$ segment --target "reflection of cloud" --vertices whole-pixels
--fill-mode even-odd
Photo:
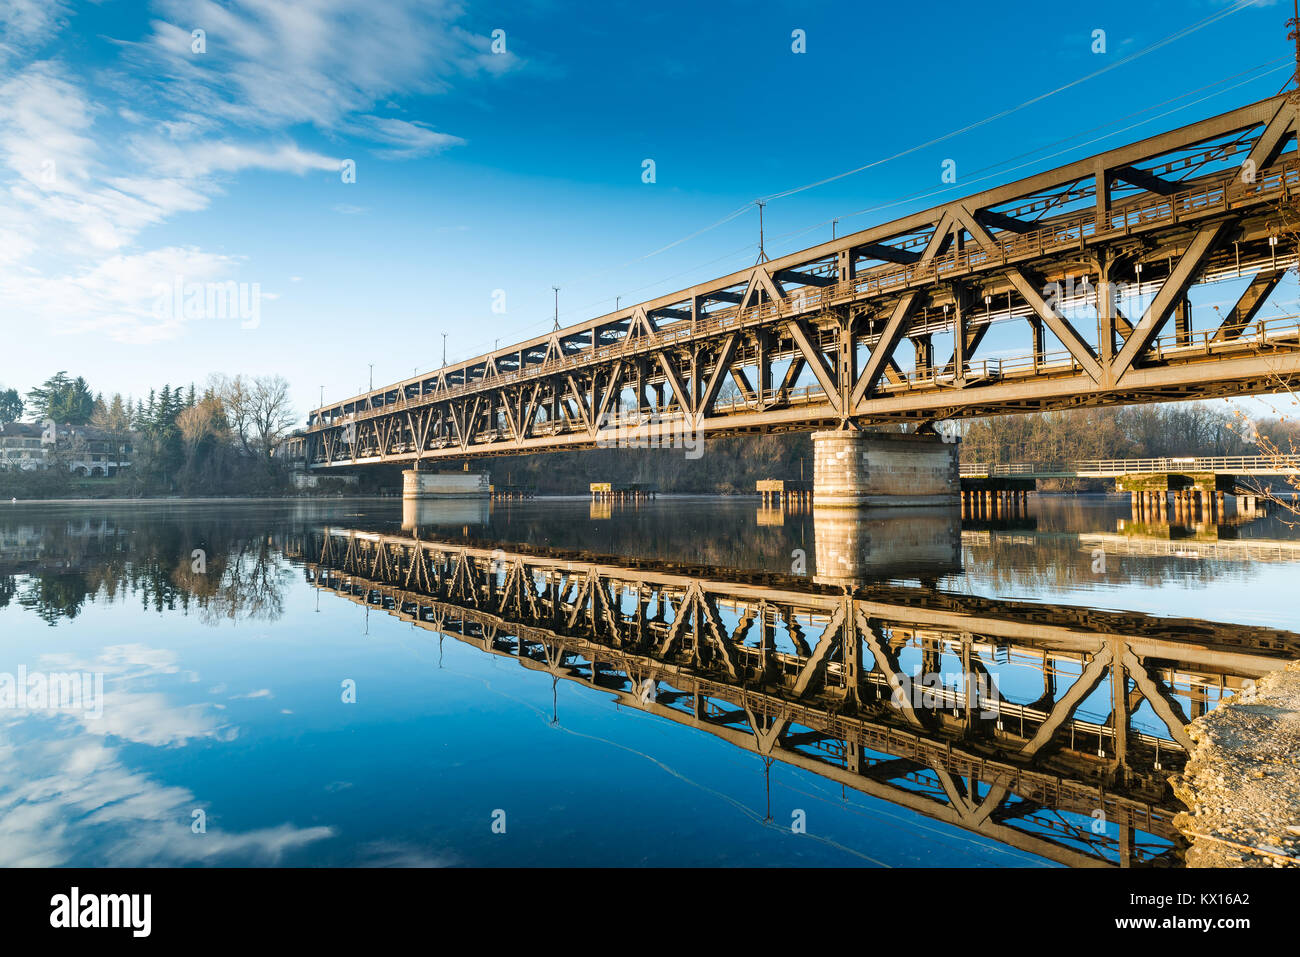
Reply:
[[[25,740],[15,743],[6,732],[13,723],[0,727],[0,866],[126,866],[241,863],[277,864],[285,854],[336,834],[332,827],[299,828],[288,823],[244,832],[222,832],[215,809],[208,809],[207,833],[191,832],[192,811],[204,806],[187,788],[165,785],[122,764],[116,751],[101,740],[82,735],[54,740]]]
[[[187,788],[164,784],[123,764],[113,739],[156,747],[179,747],[195,739],[232,740],[239,729],[218,722],[211,704],[177,705],[150,686],[159,675],[188,680],[191,673],[179,670],[174,652],[138,644],[111,646],[91,660],[67,653],[41,656],[43,665],[105,674],[103,717],[78,716],[77,720],[26,715],[0,720],[0,866],[173,866],[192,863],[275,864],[287,853],[336,834],[332,827],[300,828],[287,823],[240,833],[221,830],[219,809],[208,808]],[[206,833],[190,830],[196,808],[208,813]]]
[[[53,653],[42,655],[40,661],[48,668],[102,672],[107,677],[143,677],[161,674],[176,674],[179,670],[175,653],[166,649],[154,648],[138,643],[106,646],[97,658],[91,659],[80,658],[74,655],[65,653]]]
[[[156,747],[181,746],[193,739],[212,738],[223,741],[233,740],[238,732],[238,728],[219,724],[215,717],[207,713],[208,705],[196,704],[179,706],[169,702],[164,694],[111,691],[104,694],[103,714],[101,718],[85,717],[81,719],[87,731],[96,734],[115,736],[124,740]]]
[[[432,854],[425,848],[387,841],[378,841],[364,845],[358,849],[360,857],[357,863],[361,866],[374,867],[399,867],[420,868],[453,866],[454,860],[449,856],[440,856]]]
[[[155,747],[179,747],[194,739],[234,740],[238,728],[220,723],[208,704],[175,705],[161,692],[137,690],[130,685],[161,675],[180,675],[175,653],[138,644],[109,646],[95,659],[83,659],[67,654],[48,654],[41,657],[42,665],[53,670],[103,673],[105,686],[100,717],[83,714],[78,716],[86,731]]]

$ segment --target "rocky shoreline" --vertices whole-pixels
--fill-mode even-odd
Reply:
[[[1236,696],[1187,726],[1195,747],[1182,774],[1171,779],[1174,793],[1191,810],[1177,814],[1173,823],[1191,842],[1186,858],[1187,867],[1300,867],[1300,661],[1291,663],[1286,670],[1266,675],[1250,690]]]

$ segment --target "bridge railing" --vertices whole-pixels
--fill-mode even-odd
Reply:
[[[961,463],[960,468],[961,477],[1007,477],[1032,474],[1039,471],[1041,467],[1032,463]]]
[[[1218,472],[1225,473],[1270,470],[1287,470],[1300,471],[1300,456],[1221,456],[1217,457],[1168,457],[1149,459],[1107,460],[1095,460],[1070,463],[1074,471],[1110,475],[1170,472]]]
[[[978,462],[960,463],[960,474],[964,477],[1028,476],[1085,477],[1119,476],[1133,474],[1211,472],[1228,474],[1270,472],[1280,474],[1291,472],[1300,474],[1300,455],[1275,456],[1168,457],[1070,461],[1058,465],[1042,463],[996,463]]]

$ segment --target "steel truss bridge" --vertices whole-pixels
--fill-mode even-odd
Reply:
[[[547,675],[588,685],[627,706],[713,735],[770,761],[779,761],[1028,852],[1069,865],[1144,865],[1173,863],[1183,843],[1171,820],[1178,809],[1164,776],[1186,762],[1186,722],[1246,679],[1283,667],[1300,651],[1300,635],[1258,628],[992,600],[922,588],[882,585],[852,591],[817,585],[806,578],[724,572],[676,564],[511,546],[513,550],[326,527],[286,539],[284,549],[316,586]],[[1012,668],[1036,668],[1022,702],[1005,692]],[[917,695],[922,677],[948,672],[987,679],[936,682]],[[1096,811],[1104,811],[1106,828],[1093,832]]]
[[[313,468],[443,460],[596,446],[609,439],[633,445],[661,441],[666,428],[715,435],[908,423],[924,428],[935,420],[1073,407],[1278,392],[1300,368],[1300,319],[1261,317],[1261,308],[1296,258],[1293,225],[1300,166],[1295,147],[1296,106],[1280,96],[822,244],[315,410],[288,452]],[[1187,292],[1194,284],[1246,279],[1244,291],[1223,315],[1193,314]],[[1024,336],[1020,354],[989,356],[988,332],[1001,325]]]

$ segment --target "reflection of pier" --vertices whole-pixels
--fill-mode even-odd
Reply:
[[[322,530],[286,545],[316,585],[556,677],[578,681],[616,697],[620,703],[717,736],[735,745],[1052,860],[1074,865],[1169,863],[1181,845],[1170,820],[1177,809],[1163,776],[1184,763],[1185,723],[1243,680],[1281,667],[1300,651],[1300,636],[1272,630],[1006,602],[903,586],[827,587],[795,577],[735,573],[635,559],[615,559],[517,546],[511,551],[355,531]]]
[[[1262,538],[1237,538],[1234,524],[1176,526],[1120,521],[1118,533],[1040,531],[1034,518],[1027,519],[980,522],[963,521],[960,535],[964,548],[1005,544],[1033,547],[1049,540],[1072,542],[1081,552],[1088,553],[1100,548],[1110,555],[1245,562],[1291,563],[1300,562],[1300,541]],[[1027,534],[1016,535],[1017,530]]]
[[[411,533],[425,527],[438,528],[488,524],[490,517],[490,506],[487,498],[460,498],[430,499],[404,498],[402,504],[402,529]]]
[[[853,586],[864,579],[880,577],[934,579],[961,571],[960,538],[961,521],[957,507],[920,510],[899,508],[827,509],[813,507],[813,523],[816,553],[815,579],[819,584]]]

